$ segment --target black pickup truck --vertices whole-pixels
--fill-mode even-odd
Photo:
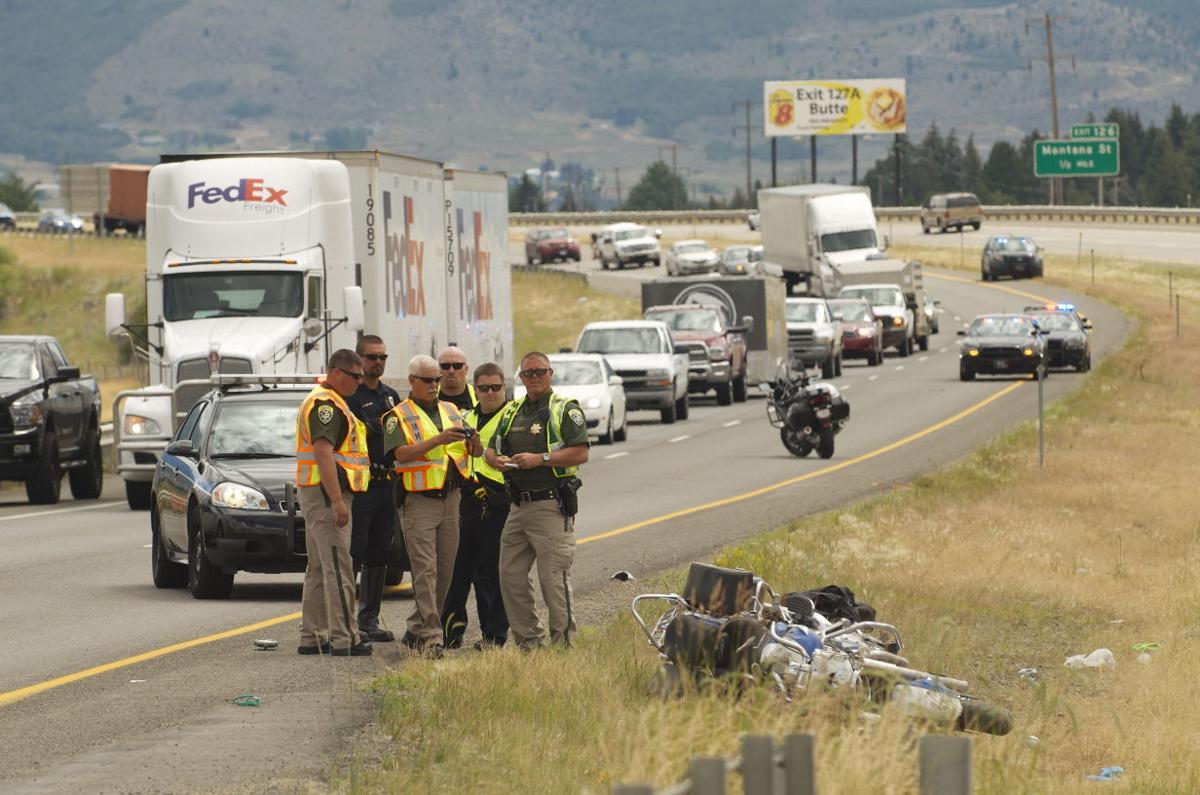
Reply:
[[[96,499],[102,494],[103,466],[100,443],[100,394],[95,380],[89,376],[81,376],[79,368],[69,365],[58,342],[49,336],[0,336],[0,480],[24,481],[29,502],[45,504],[59,501],[63,471],[67,472],[72,495],[77,499]]]

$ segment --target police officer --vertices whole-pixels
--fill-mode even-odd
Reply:
[[[477,394],[468,379],[469,369],[464,351],[452,345],[443,350],[438,357],[438,365],[442,376],[438,396],[440,400],[451,402],[463,413],[477,405]]]
[[[379,626],[379,618],[390,553],[394,538],[396,515],[393,494],[395,484],[390,459],[385,459],[381,418],[401,401],[399,394],[381,381],[388,357],[383,339],[375,335],[363,335],[355,349],[362,359],[364,376],[356,391],[346,401],[351,410],[366,428],[371,467],[370,483],[366,492],[355,495],[352,508],[351,553],[356,569],[360,569],[358,624],[360,629],[372,642],[394,642],[394,633]]]
[[[499,587],[499,548],[501,532],[509,513],[510,502],[504,483],[504,474],[479,458],[474,461],[475,482],[464,489],[461,499],[459,544],[449,591],[442,609],[442,622],[448,648],[460,648],[468,625],[466,602],[473,585],[483,640],[476,643],[477,649],[504,645],[507,639],[508,623]],[[477,430],[481,446],[486,447],[497,429],[506,401],[504,372],[498,365],[488,362],[474,369],[474,387],[479,400],[478,405],[464,415],[465,424]]]
[[[297,482],[300,504],[305,520],[307,563],[303,588],[300,654],[318,654],[330,650],[334,656],[364,656],[372,653],[371,643],[360,640],[353,612],[354,592],[350,555],[349,509],[346,500],[347,491],[356,494],[366,492],[370,476],[365,428],[350,410],[344,398],[354,393],[363,376],[362,359],[350,349],[340,349],[332,353],[324,380],[307,395],[297,414]]]
[[[383,417],[384,450],[392,452],[395,470],[401,475],[405,498],[401,512],[401,528],[411,563],[414,599],[414,606],[403,641],[407,647],[424,651],[428,657],[440,657],[445,646],[439,612],[448,592],[458,545],[460,485],[472,478],[472,456],[482,453],[473,429],[464,429],[461,415],[454,404],[437,398],[441,376],[437,361],[426,355],[415,356],[409,363],[410,396]]]
[[[528,395],[506,406],[485,456],[489,465],[505,472],[512,505],[500,542],[500,586],[513,638],[523,650],[543,645],[547,635],[536,613],[530,571],[536,561],[542,594],[548,609],[550,642],[569,645],[576,628],[571,605],[570,571],[575,549],[574,518],[577,509],[578,467],[587,461],[589,450],[585,417],[577,402],[554,393],[551,388],[552,371],[547,355],[534,351],[523,356],[519,373]]]

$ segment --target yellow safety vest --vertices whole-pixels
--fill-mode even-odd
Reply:
[[[351,412],[344,400],[338,393],[321,383],[311,391],[302,404],[297,415],[297,467],[296,482],[298,486],[315,486],[321,484],[321,478],[309,425],[309,415],[318,400],[329,400],[340,410],[347,420],[347,433],[341,444],[334,451],[334,462],[345,472],[349,488],[354,492],[363,492],[367,490],[370,474],[365,425]]]
[[[562,421],[569,400],[551,391],[549,404],[551,421],[547,431],[547,451],[552,453],[565,447],[561,433]],[[504,438],[507,434],[516,415],[527,398],[523,397],[509,403],[501,414],[500,422],[496,432],[498,436],[496,447],[496,453],[504,454],[501,448]],[[578,465],[563,468],[555,467],[551,469],[556,478],[572,477],[578,473]]]
[[[464,422],[477,430],[481,444],[486,451],[492,438],[496,432],[504,412],[502,406],[482,428],[477,427],[480,414],[477,407],[464,414]],[[499,484],[504,484],[504,473],[488,464],[485,457],[478,457],[473,463],[475,473]]]
[[[394,470],[401,475],[404,488],[410,492],[421,492],[441,489],[445,484],[448,471],[448,459],[453,462],[463,479],[470,479],[472,475],[472,458],[467,451],[465,441],[460,441],[447,445],[440,445],[429,450],[423,458],[407,462],[394,462]],[[397,417],[401,424],[407,445],[411,445],[436,436],[439,431],[432,421],[414,401],[407,399],[393,408],[388,414]],[[438,400],[442,429],[455,425],[462,428],[463,418],[454,404]]]

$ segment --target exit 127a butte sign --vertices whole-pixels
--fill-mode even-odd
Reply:
[[[1067,140],[1044,140],[1035,142],[1034,157],[1034,174],[1039,177],[1090,177],[1115,176],[1120,172],[1119,142],[1114,139],[1091,138],[1087,139],[1075,138]]]

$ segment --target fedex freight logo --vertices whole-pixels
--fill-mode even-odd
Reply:
[[[423,277],[425,242],[415,239],[416,228],[413,196],[394,196],[391,191],[383,191],[383,218],[384,224],[386,283],[385,299],[387,311],[398,317],[421,316],[426,315],[426,308]],[[397,219],[393,213],[399,208],[403,218]]]
[[[220,202],[242,202],[245,209],[271,214],[285,212],[287,205],[285,198],[289,190],[265,186],[263,178],[243,178],[236,183],[225,187],[208,187],[206,182],[194,183],[188,186],[188,208],[193,209],[198,201],[211,205]]]
[[[466,229],[464,209],[458,208],[456,214],[456,222],[459,244],[460,279],[459,288],[460,316],[471,322],[493,319],[490,266],[492,254],[484,249],[482,212],[473,211],[471,230]]]

